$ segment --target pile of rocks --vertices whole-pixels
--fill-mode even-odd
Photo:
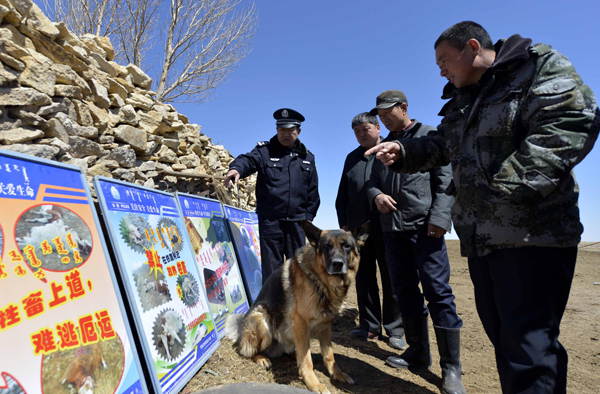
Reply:
[[[94,175],[102,175],[170,192],[179,191],[217,198],[226,203],[249,209],[255,206],[254,187],[255,179],[251,177],[241,182],[233,196],[222,186],[222,179],[233,156],[222,146],[213,144],[210,138],[202,133],[199,125],[189,123],[186,116],[177,112],[173,106],[156,101],[150,88],[152,81],[143,71],[134,65],[123,66],[113,61],[115,52],[108,38],[91,35],[78,37],[71,33],[62,22],[52,23],[31,0],[0,0],[0,149],[5,149],[76,165],[84,169],[89,181]]]

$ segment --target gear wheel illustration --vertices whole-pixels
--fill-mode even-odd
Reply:
[[[167,308],[158,314],[153,324],[152,336],[155,349],[161,358],[166,361],[172,361],[178,358],[185,347],[186,337],[185,325],[180,315],[171,308]]]
[[[152,231],[151,227],[148,222],[143,216],[135,214],[128,214],[122,218],[119,225],[120,234],[123,240],[130,248],[139,253],[144,254],[145,250],[152,247],[152,242],[147,235],[151,233]]]
[[[189,274],[178,276],[177,281],[177,292],[179,297],[186,306],[191,307],[195,305],[199,300],[200,290],[199,285],[197,281],[193,275],[188,273]]]

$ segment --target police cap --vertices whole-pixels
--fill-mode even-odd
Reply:
[[[287,108],[283,108],[276,110],[273,114],[273,116],[276,120],[276,128],[287,128],[300,127],[301,122],[305,120],[304,116],[297,111]]]
[[[376,106],[368,113],[371,115],[376,115],[378,114],[377,110],[390,108],[400,103],[407,103],[407,99],[405,95],[402,91],[396,90],[387,90],[378,95],[376,99]]]

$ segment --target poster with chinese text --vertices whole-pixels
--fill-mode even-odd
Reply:
[[[249,309],[249,305],[231,239],[224,218],[222,207],[220,201],[178,193],[177,198],[185,219],[186,229],[189,235],[195,255],[197,265],[203,274],[209,305],[216,326],[220,336],[224,335],[225,321],[230,314],[243,314]]]
[[[85,179],[78,168],[19,154],[0,151],[0,286],[0,393],[117,393],[141,393],[146,391],[143,375],[115,277]]]
[[[228,221],[230,231],[247,293],[251,302],[254,303],[262,287],[262,278],[258,218],[256,213],[227,205],[223,205],[226,217]]]
[[[144,358],[151,372],[153,387],[156,392],[177,393],[201,367],[218,346],[218,338],[207,303],[202,278],[197,268],[188,237],[184,229],[185,224],[178,210],[175,195],[103,177],[96,177],[95,184],[109,236],[116,255],[120,273],[134,317],[137,333],[140,338],[144,352]]]

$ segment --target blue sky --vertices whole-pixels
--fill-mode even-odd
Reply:
[[[350,120],[355,114],[372,109],[377,94],[386,89],[402,89],[409,99],[411,116],[425,123],[437,125],[440,119],[437,114],[443,103],[440,97],[444,83],[434,62],[433,42],[444,29],[459,21],[472,20],[482,24],[490,33],[494,41],[516,33],[551,45],[570,58],[584,81],[600,96],[600,55],[598,51],[600,3],[596,0],[578,1],[498,1],[494,2],[440,1],[407,2],[403,1],[286,1],[257,0],[258,26],[251,52],[205,102],[200,104],[176,104],[178,110],[203,127],[203,132],[236,155],[250,151],[258,141],[267,140],[275,133],[272,113],[276,108],[289,107],[299,110],[306,117],[300,138],[315,155],[320,181],[321,206],[314,223],[323,228],[338,228],[334,203],[344,158],[357,144],[350,126]],[[600,167],[600,148],[596,147],[575,170],[581,189],[580,202],[581,214],[585,229],[583,240],[600,242],[600,208],[596,201],[600,196],[600,182],[597,174]],[[382,125],[382,135],[388,132]]]

